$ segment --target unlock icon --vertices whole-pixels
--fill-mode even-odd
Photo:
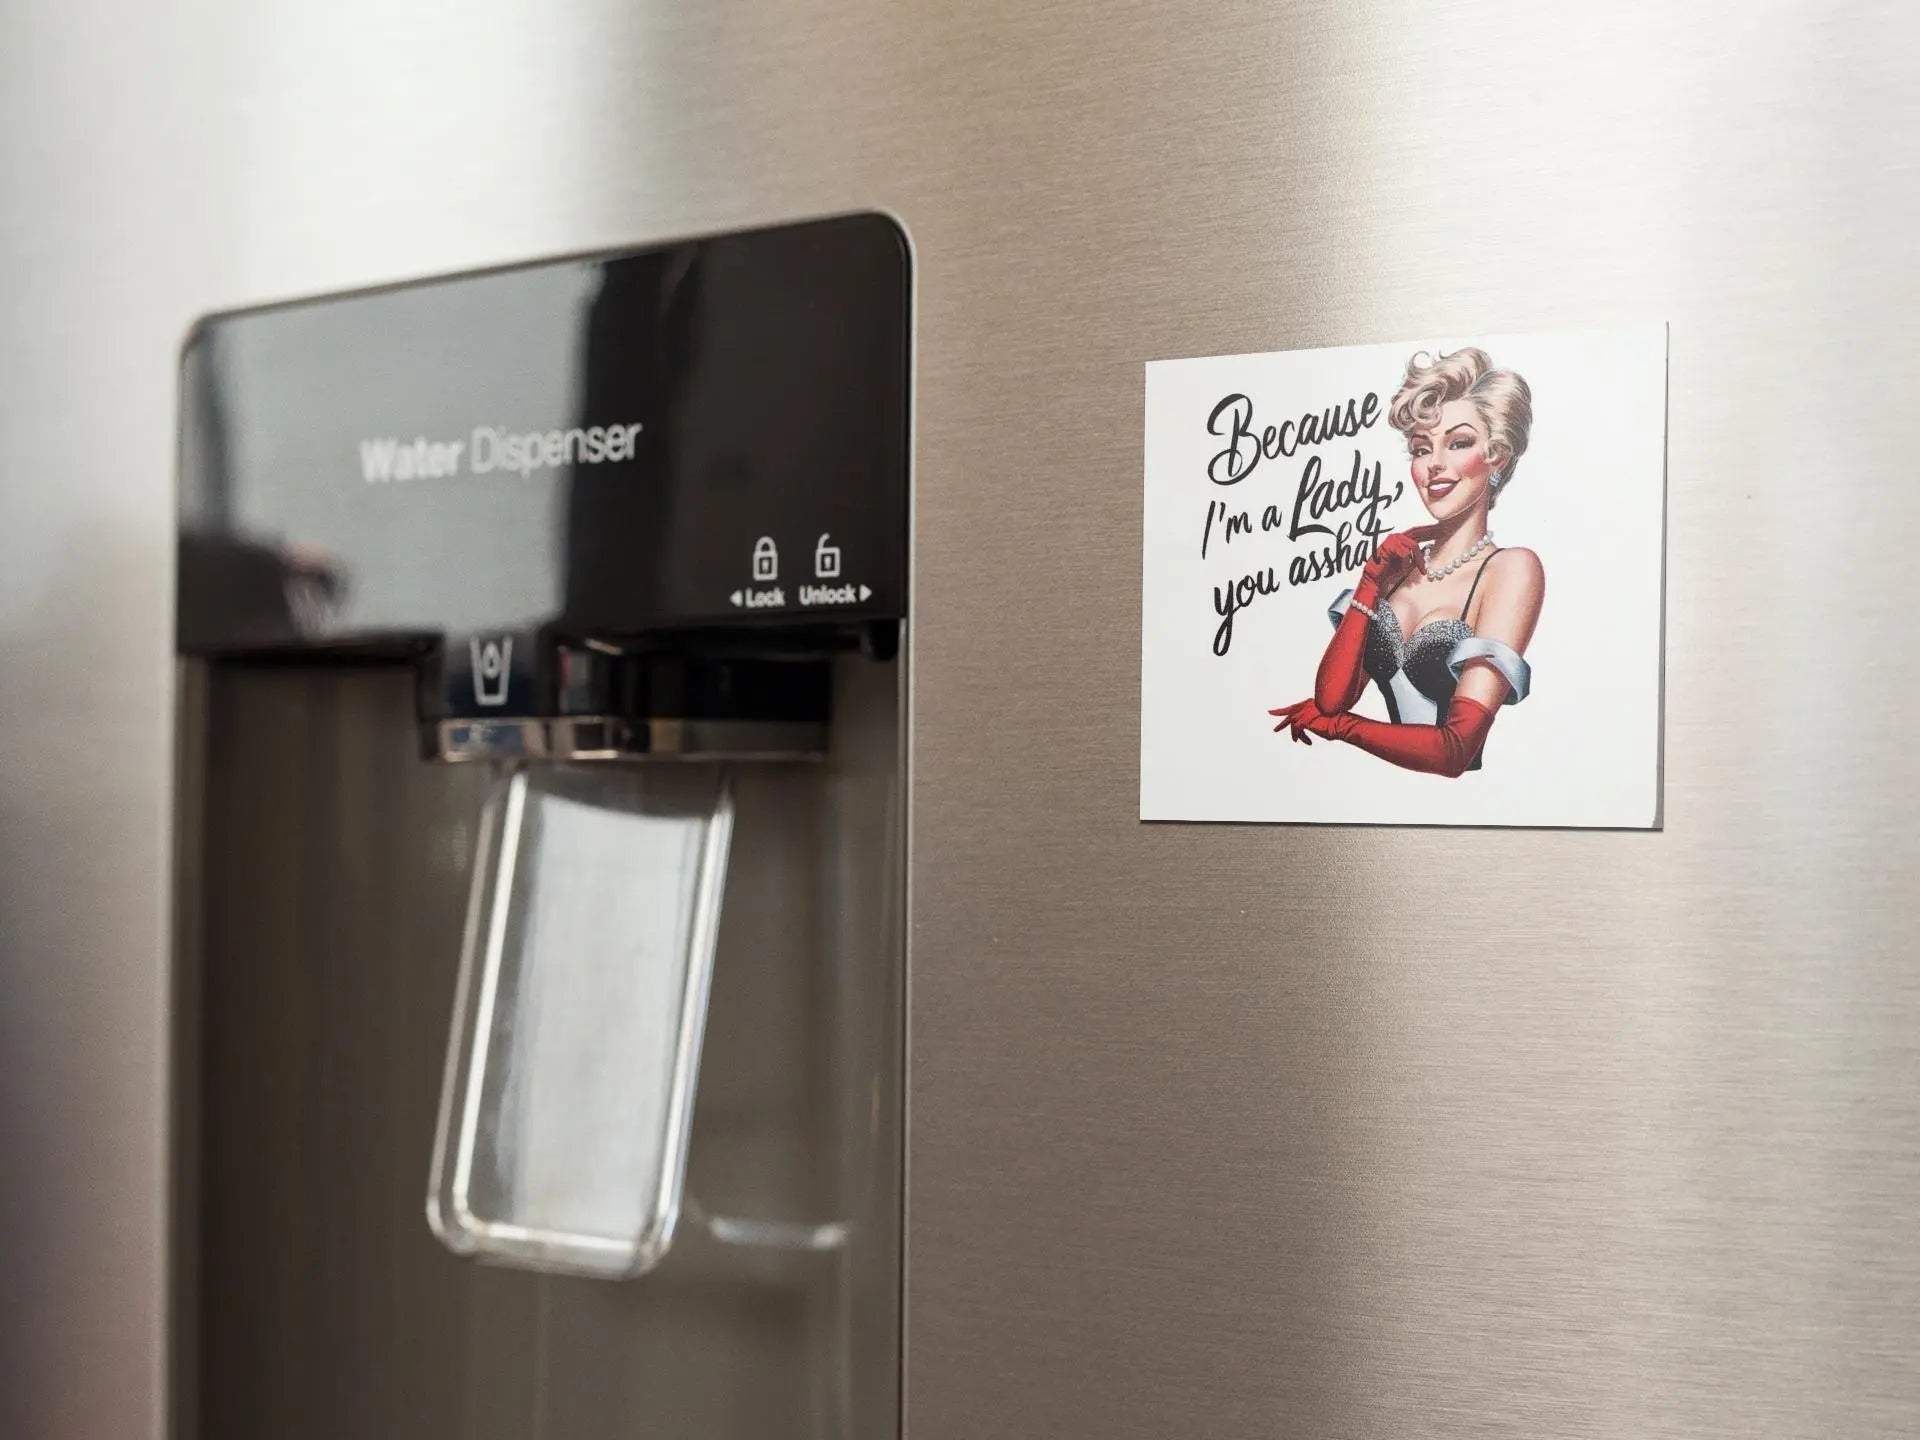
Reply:
[[[824,532],[818,539],[815,556],[816,578],[837,578],[841,572],[841,552],[839,547],[829,544],[830,535]]]

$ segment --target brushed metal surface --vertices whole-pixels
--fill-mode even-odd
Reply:
[[[436,7],[351,3],[298,13],[201,0],[165,24],[92,5],[7,9],[0,159],[12,205],[0,227],[5,349],[4,882],[7,1267],[44,1323],[4,1339],[9,1434],[140,1434],[155,1385],[165,700],[164,553],[170,340],[205,307],[861,204],[896,209],[916,239],[920,301],[907,1402],[909,1436],[1890,1435],[1920,1430],[1920,978],[1916,978],[1914,674],[1899,599],[1920,500],[1902,478],[1915,447],[1920,298],[1907,253],[1917,211],[1920,15],[1897,3],[1374,3],[887,6],[870,0]],[[1135,805],[1141,359],[1584,322],[1627,313],[1672,320],[1665,832],[1642,836],[1139,827]]]

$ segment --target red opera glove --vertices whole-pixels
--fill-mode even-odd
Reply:
[[[1422,543],[1431,538],[1435,527],[1423,526],[1390,535],[1382,541],[1375,554],[1363,567],[1355,587],[1355,597],[1371,605],[1381,594],[1389,592],[1408,576],[1420,559]]]
[[[1363,568],[1353,591],[1352,603],[1343,616],[1317,670],[1313,701],[1319,712],[1330,715],[1345,712],[1357,702],[1367,685],[1362,660],[1371,611],[1409,574],[1421,555],[1420,541],[1426,537],[1429,526],[1388,536]]]
[[[1272,709],[1269,714],[1280,718],[1280,723],[1273,728],[1277,732],[1292,727],[1292,737],[1296,742],[1311,745],[1310,732],[1316,722],[1327,718],[1312,698],[1291,705]]]
[[[1494,720],[1494,711],[1476,701],[1456,694],[1448,709],[1445,723],[1438,725],[1388,724],[1346,714],[1293,715],[1288,722],[1305,728],[1315,735],[1346,742],[1404,768],[1451,777],[1461,776],[1479,754]]]

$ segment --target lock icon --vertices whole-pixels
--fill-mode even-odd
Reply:
[[[839,576],[841,569],[841,553],[839,547],[828,544],[830,535],[824,532],[818,539],[815,556],[816,578],[833,578]]]
[[[762,536],[755,542],[752,555],[752,574],[755,582],[769,582],[778,578],[778,557],[775,543],[771,536]]]

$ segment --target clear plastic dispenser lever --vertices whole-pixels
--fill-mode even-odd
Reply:
[[[763,659],[561,647],[500,694],[535,697],[520,713],[464,713],[456,703],[481,692],[458,666],[483,648],[449,643],[438,707],[421,720],[424,753],[440,762],[493,764],[498,772],[482,815],[426,1209],[435,1234],[454,1251],[497,1263],[612,1278],[638,1276],[661,1262],[681,1215],[690,1136],[734,814],[729,764],[822,759],[825,752],[831,675],[823,659]],[[539,638],[530,635],[512,653],[538,655]]]
[[[665,1256],[679,1213],[733,816],[729,778],[718,763],[664,765],[520,765],[505,769],[487,804],[471,893],[428,1205],[432,1229],[451,1249],[504,1263],[613,1278],[643,1274]]]

